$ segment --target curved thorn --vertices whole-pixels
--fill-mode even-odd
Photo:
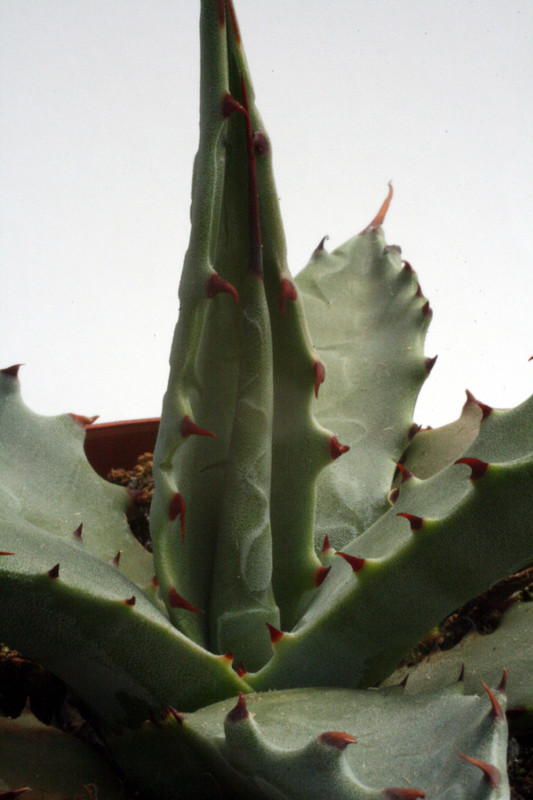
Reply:
[[[279,297],[279,305],[282,313],[285,313],[285,305],[288,300],[293,301],[293,302],[297,300],[297,290],[292,281],[287,278],[282,278],[280,282],[281,287]]]
[[[6,551],[0,551],[0,556],[14,556],[15,554],[14,552]]]
[[[439,355],[435,355],[435,356],[431,358],[429,357],[425,358],[424,363],[424,368],[425,374],[429,376],[437,360],[438,356]]]
[[[180,595],[178,593],[175,588],[171,588],[168,593],[168,600],[170,608],[178,608],[190,611],[194,613],[198,613],[202,614],[205,612],[199,609],[198,609],[191,604]]]
[[[246,113],[245,109],[230,93],[226,93],[222,100],[222,115],[223,119],[227,119],[232,113],[236,112],[244,114]]]
[[[425,798],[425,792],[415,788],[409,788],[391,787],[383,790],[383,795],[391,800],[414,800],[417,798]]]
[[[475,404],[480,408],[482,412],[482,416],[481,421],[483,422],[490,414],[493,410],[492,407],[477,400],[473,394],[467,389],[466,391],[467,399],[465,405],[471,404]]]
[[[381,206],[378,212],[374,218],[369,225],[367,229],[374,229],[381,226],[383,224],[393,196],[393,192],[392,181],[389,181],[388,186],[389,187],[387,196]]]
[[[459,459],[454,462],[455,465],[460,464],[466,464],[471,470],[470,480],[474,481],[477,480],[485,475],[489,466],[488,462],[473,458],[464,457]]]
[[[482,770],[486,779],[491,785],[494,788],[498,787],[501,781],[501,775],[499,770],[494,766],[474,757],[467,756],[461,753],[457,754],[466,761],[472,764]]]
[[[170,502],[168,512],[169,520],[174,521],[180,515],[180,528],[182,541],[184,540],[185,524],[185,504],[181,493],[176,492],[173,496]]]
[[[397,462],[396,466],[402,477],[402,478],[401,482],[402,484],[409,480],[413,478],[413,474],[402,464]]]
[[[220,277],[217,273],[213,273],[208,280],[206,293],[208,298],[212,298],[221,293],[230,293],[238,304],[239,298],[237,290],[233,286],[233,285],[226,280]]]
[[[316,360],[313,365],[314,369],[315,379],[315,398],[318,399],[318,395],[320,386],[325,380],[325,368],[324,364],[320,361]]]
[[[329,446],[331,457],[334,461],[342,455],[350,450],[350,447],[346,445],[342,445],[338,440],[336,436],[332,435],[329,440]]]
[[[351,567],[354,573],[360,572],[364,567],[365,563],[365,559],[347,554],[342,552],[337,551],[335,555],[342,557]]]
[[[186,438],[192,435],[196,435],[207,436],[212,438],[216,438],[216,434],[206,429],[199,426],[186,414],[182,419],[180,426],[181,437]]]
[[[496,686],[497,690],[503,694],[506,694],[507,682],[507,671],[504,667],[501,680],[497,687]]]
[[[313,255],[315,255],[325,251],[325,241],[329,240],[329,235],[325,235],[321,240],[318,245],[313,252]]]
[[[69,413],[69,416],[83,429],[87,428],[95,422],[99,417],[99,415],[95,415],[90,417],[84,415],[80,415],[72,413]]]
[[[415,423],[413,423],[408,430],[407,435],[408,441],[411,441],[414,437],[420,430],[421,426]]]
[[[345,732],[333,731],[321,733],[317,738],[318,741],[326,746],[335,748],[343,752],[349,744],[355,744],[357,741],[355,737]]]
[[[424,317],[431,317],[433,313],[431,308],[430,305],[429,301],[426,301],[421,310]]]
[[[490,700],[492,707],[490,713],[490,717],[496,721],[503,721],[504,715],[500,704],[494,693],[490,687],[482,680],[482,685],[488,696]]]
[[[329,540],[327,533],[324,538],[323,547],[322,545],[321,553],[323,554],[328,551],[332,549]]]
[[[330,570],[331,566],[326,567],[324,566],[320,566],[315,570],[314,580],[314,584],[317,589],[321,584],[322,584]]]
[[[243,665],[240,661],[236,668],[237,675],[242,678],[243,676],[247,674],[247,670],[246,670]]]
[[[10,367],[4,368],[0,370],[0,374],[4,375],[11,378],[16,379],[18,378],[18,374],[20,367],[24,365],[21,363],[19,364],[11,365]]]
[[[408,520],[412,531],[420,531],[424,523],[424,518],[411,514],[403,512],[398,512],[400,513],[395,514]]]
[[[247,708],[245,696],[243,692],[239,692],[238,700],[236,706],[231,710],[230,710],[226,716],[226,721],[231,723],[235,723],[243,721],[249,717],[249,713]]]
[[[277,644],[282,638],[285,634],[283,632],[267,622],[266,625],[269,631],[270,639],[273,645]]]

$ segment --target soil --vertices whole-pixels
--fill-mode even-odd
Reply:
[[[18,653],[0,645],[0,712],[11,717],[17,717],[27,704],[36,717],[47,724],[54,723],[99,747],[98,736],[84,718],[81,705],[59,680],[40,666],[24,658]],[[412,666],[434,649],[449,649],[459,642],[465,635],[474,629],[483,634],[489,635],[497,628],[500,616],[516,600],[533,601],[533,565],[499,583],[452,614],[436,629],[413,649],[403,663]],[[128,517],[132,532],[144,546],[151,551],[148,522],[149,509],[153,492],[152,453],[144,453],[133,470],[112,470],[107,477],[111,481],[126,488],[133,499]],[[508,748],[508,770],[511,787],[511,800],[533,800],[533,732],[511,736]]]

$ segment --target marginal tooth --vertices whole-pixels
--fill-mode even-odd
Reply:
[[[297,299],[297,290],[292,281],[287,278],[281,278],[280,284],[279,305],[282,313],[285,313],[286,309],[285,307],[288,300],[295,302]]]
[[[496,687],[498,691],[504,694],[506,693],[507,683],[507,671],[504,667],[501,680],[497,687]]]
[[[474,404],[478,406],[482,412],[482,416],[481,421],[483,422],[490,414],[493,410],[492,407],[477,400],[472,393],[468,390],[466,390],[467,399],[465,405]]]
[[[399,512],[396,516],[404,517],[408,520],[412,531],[419,531],[422,527],[424,523],[424,518],[411,514],[403,512]]]
[[[206,293],[208,298],[211,298],[221,293],[228,293],[232,295],[237,303],[239,302],[239,298],[237,290],[226,280],[220,277],[217,273],[213,273],[208,280]]]
[[[222,115],[223,119],[227,119],[232,114],[236,112],[245,114],[245,110],[241,104],[230,94],[226,93],[222,100]]]
[[[341,552],[336,551],[336,555],[342,557],[351,567],[354,573],[360,572],[364,567],[366,559],[354,556]]]
[[[383,224],[393,196],[393,192],[392,181],[389,181],[388,186],[389,187],[387,196],[381,206],[378,212],[367,228],[366,230],[375,229],[379,227]]]
[[[283,631],[279,630],[274,626],[267,622],[266,625],[269,631],[270,639],[273,645],[277,644],[282,638],[284,635]]]
[[[322,584],[330,570],[332,566],[320,566],[315,570],[314,583],[315,587],[317,588]]]
[[[126,605],[130,606],[134,606],[136,602],[136,598],[135,595],[132,595],[131,597],[125,600]]]
[[[170,521],[174,521],[180,515],[180,528],[182,540],[184,540],[185,526],[185,504],[181,493],[175,492],[169,505],[168,514]]]
[[[198,609],[191,604],[180,595],[178,593],[175,588],[171,588],[168,593],[168,598],[169,604],[171,608],[178,608],[201,614],[206,613],[202,610]]]
[[[59,568],[60,566],[58,562],[56,565],[49,570],[48,571],[48,576],[53,579],[55,579],[59,577]]]
[[[4,375],[11,378],[16,379],[18,378],[18,373],[20,368],[24,364],[16,364],[9,367],[0,370],[0,374]]]
[[[457,754],[466,761],[481,769],[484,774],[485,778],[490,784],[494,788],[498,787],[501,782],[501,773],[496,767],[476,758],[465,755],[461,753]]]
[[[76,540],[81,541],[82,539],[83,523],[79,523],[81,524],[74,530],[72,535]]]
[[[329,446],[331,457],[334,461],[335,460],[345,453],[349,451],[350,447],[346,445],[342,445],[338,440],[336,436],[332,435],[329,440]]]
[[[397,469],[401,474],[402,478],[401,482],[402,484],[409,480],[413,477],[413,475],[403,464],[399,463],[396,464]]]
[[[482,680],[482,685],[486,692],[491,702],[492,708],[490,712],[490,717],[498,722],[503,721],[504,715],[502,708],[499,702],[491,688]]]
[[[325,235],[321,240],[318,245],[313,252],[312,256],[318,255],[323,252],[325,252],[325,241],[329,240],[329,235]]]
[[[425,358],[424,363],[424,370],[427,376],[430,374],[437,360],[438,356],[437,354],[436,356],[432,357]]]
[[[239,692],[238,701],[236,705],[226,716],[226,721],[232,723],[237,723],[243,721],[249,717],[249,713],[247,708],[245,696],[243,692]]]
[[[82,415],[75,414],[70,412],[69,415],[78,425],[84,429],[91,425],[98,419],[99,415],[95,415],[90,417]]]
[[[409,788],[391,787],[383,790],[382,794],[390,800],[414,800],[417,798],[425,798],[425,792],[415,788]]]
[[[314,363],[315,385],[315,398],[318,399],[319,389],[321,385],[325,379],[325,366],[321,361],[317,360]]]
[[[186,414],[182,419],[180,426],[180,433],[183,438],[187,438],[192,435],[198,435],[216,438],[216,434],[206,429],[199,426]]]
[[[413,423],[408,430],[407,435],[408,440],[411,441],[414,437],[420,430],[421,426],[415,423]]]
[[[118,567],[119,567],[122,552],[120,549],[115,556],[113,558],[111,562],[113,566]]]
[[[466,464],[471,470],[470,479],[474,482],[485,475],[489,467],[489,463],[475,458],[464,457],[457,460],[453,464]]]
[[[355,737],[345,732],[333,731],[322,733],[317,737],[318,741],[326,746],[335,748],[343,752],[349,744],[355,744],[357,741]]]

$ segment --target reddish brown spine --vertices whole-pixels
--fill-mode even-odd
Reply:
[[[247,708],[245,696],[243,692],[239,692],[238,700],[236,706],[228,713],[226,717],[226,721],[233,723],[237,723],[243,721],[249,717],[249,713]]]
[[[169,604],[171,608],[178,608],[190,611],[194,613],[198,613],[202,614],[205,612],[199,609],[198,609],[186,600],[177,592],[175,588],[171,588],[168,593],[168,598]]]
[[[349,744],[355,744],[357,741],[355,737],[345,732],[332,731],[322,733],[317,737],[319,742],[327,746],[335,748],[343,752]]]
[[[239,297],[236,289],[226,280],[222,278],[216,273],[213,273],[208,280],[206,293],[208,298],[211,298],[220,293],[230,293],[238,304],[239,301]]]
[[[331,457],[334,461],[335,460],[345,453],[349,451],[350,447],[347,445],[342,445],[338,440],[336,436],[332,435],[329,440],[329,446]]]
[[[418,516],[403,512],[398,512],[397,516],[403,517],[408,520],[412,531],[420,531],[424,523],[424,519]]]
[[[317,588],[322,584],[330,570],[331,566],[326,567],[324,566],[320,566],[315,570],[314,583],[315,587]]]
[[[491,688],[482,680],[482,685],[486,692],[490,700],[492,707],[490,714],[490,717],[496,721],[499,722],[503,721],[504,715],[502,708],[499,702]]]
[[[182,419],[180,426],[181,437],[186,438],[192,435],[208,436],[206,437],[216,438],[216,434],[206,429],[199,426],[186,414]]]
[[[273,645],[277,644],[282,638],[284,635],[284,633],[269,623],[265,623],[269,631],[270,639]]]
[[[325,379],[325,367],[323,363],[318,360],[314,361],[315,387],[315,396],[318,400],[319,389],[321,385]]]
[[[454,464],[465,464],[470,468],[471,472],[470,478],[473,482],[477,480],[485,475],[488,469],[489,465],[488,463],[475,458],[464,457],[457,460]]]
[[[174,521],[180,515],[180,526],[182,541],[184,540],[185,524],[185,504],[181,493],[175,492],[169,505],[168,514],[170,521]]]
[[[499,770],[494,766],[474,757],[467,756],[461,753],[457,754],[466,761],[481,769],[486,779],[490,784],[494,788],[498,787],[501,782],[501,775]]]
[[[285,313],[286,308],[285,307],[288,300],[295,302],[297,299],[297,292],[296,288],[292,282],[287,278],[282,278],[280,283],[281,285],[279,299],[279,303],[282,313]]]
[[[336,554],[344,559],[351,567],[354,573],[358,573],[364,568],[365,564],[365,559],[354,556],[341,552],[337,552]]]

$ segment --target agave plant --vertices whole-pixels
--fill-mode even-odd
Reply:
[[[469,395],[460,419],[438,430],[420,431],[412,420],[417,393],[435,363],[422,350],[432,311],[412,268],[396,246],[387,245],[381,228],[393,191],[365,230],[329,254],[321,242],[296,280],[289,272],[271,164],[271,146],[258,112],[231,0],[202,0],[201,139],[193,177],[191,237],[180,284],[180,312],[170,358],[170,374],[154,458],[155,491],[150,519],[153,556],[128,530],[126,491],[97,477],[83,455],[84,418],[40,417],[21,401],[17,366],[0,373],[0,640],[47,668],[74,693],[108,757],[135,789],[155,798],[282,798],[492,800],[510,798],[506,772],[507,706],[524,726],[530,722],[533,703],[533,603],[513,603],[490,638],[470,634],[454,649],[428,657],[412,670],[407,683],[395,668],[418,641],[462,604],[533,561],[533,398],[512,411],[493,410]],[[14,797],[23,789],[116,797],[103,757],[54,727],[38,729],[46,744],[41,760],[28,724],[3,719],[0,759],[0,797]]]

